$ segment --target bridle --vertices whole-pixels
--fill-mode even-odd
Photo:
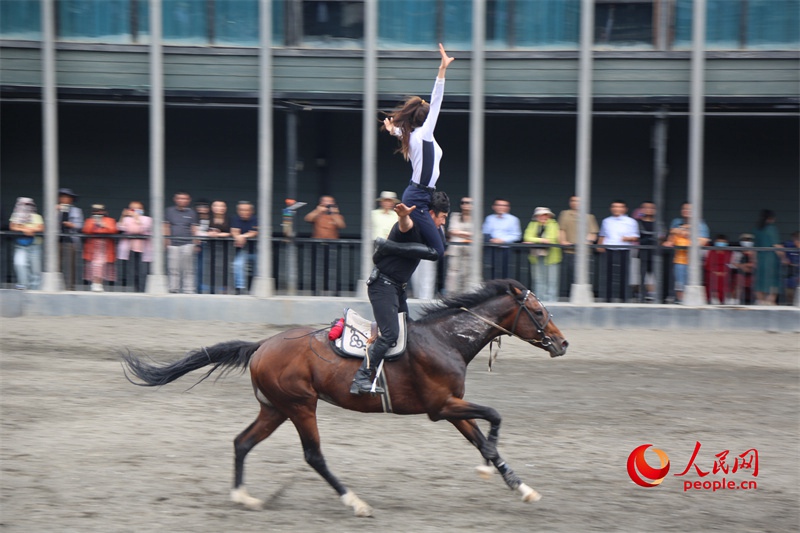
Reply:
[[[510,331],[496,323],[486,318],[481,316],[467,308],[461,307],[460,309],[501,331],[508,335],[516,337],[531,344],[540,344],[542,348],[549,348],[553,345],[553,341],[549,336],[545,335],[544,331],[550,321],[552,316],[538,298],[528,289],[522,299],[518,299],[511,291],[506,291],[519,304],[512,327]],[[517,325],[523,309],[524,310],[536,328],[540,339],[532,338],[525,338],[516,333]],[[546,316],[545,324],[541,324],[526,305],[526,300],[532,296],[539,303]]]

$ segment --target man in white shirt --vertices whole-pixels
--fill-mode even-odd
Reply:
[[[495,198],[492,208],[495,213],[486,217],[482,226],[482,232],[486,241],[496,244],[519,242],[523,236],[519,219],[515,216],[510,214],[510,202],[503,198]],[[490,254],[492,266],[492,278],[507,278],[509,274],[510,250],[506,245],[499,247],[486,247],[486,253]],[[500,270],[499,275],[494,275],[496,258],[500,259]]]
[[[605,253],[607,266],[606,273],[606,296],[608,301],[612,301],[615,278],[617,281],[618,293],[622,302],[626,302],[626,294],[630,253],[629,247],[637,243],[640,235],[638,223],[632,218],[627,216],[627,204],[621,200],[614,200],[610,206],[611,215],[602,221],[599,233],[598,245],[612,246],[614,248],[598,248],[598,252]]]

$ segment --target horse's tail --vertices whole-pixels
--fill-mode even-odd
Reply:
[[[220,377],[237,368],[246,369],[252,356],[260,346],[262,342],[228,341],[193,351],[181,359],[172,363],[163,365],[146,363],[129,352],[121,354],[126,378],[134,384],[144,386],[157,386],[169,383],[192,371],[202,368],[208,365],[215,365],[198,382],[203,381],[215,371],[222,368]],[[144,382],[135,382],[128,376],[128,371]]]

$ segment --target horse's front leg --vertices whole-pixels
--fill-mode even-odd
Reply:
[[[432,420],[445,419],[452,423],[480,452],[483,458],[488,462],[492,463],[511,489],[519,491],[524,502],[538,501],[542,496],[529,486],[523,483],[510,467],[500,456],[497,450],[501,417],[495,409],[470,403],[460,399],[453,398],[448,403]],[[487,420],[491,425],[488,439],[480,430],[475,419]]]

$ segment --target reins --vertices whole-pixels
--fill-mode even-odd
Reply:
[[[547,315],[547,319],[542,326],[525,305],[528,298],[532,293],[529,289],[522,300],[516,300],[519,305],[512,328],[510,331],[495,322],[484,317],[465,307],[461,307],[460,310],[464,311],[485,323],[497,329],[510,336],[514,336],[526,342],[533,344],[539,344],[543,347],[548,347],[552,345],[552,339],[548,336],[544,334],[544,330],[547,326],[551,318],[550,312]],[[537,329],[537,333],[542,339],[531,338],[529,339],[521,336],[515,332],[519,318],[523,309],[524,309]]]

